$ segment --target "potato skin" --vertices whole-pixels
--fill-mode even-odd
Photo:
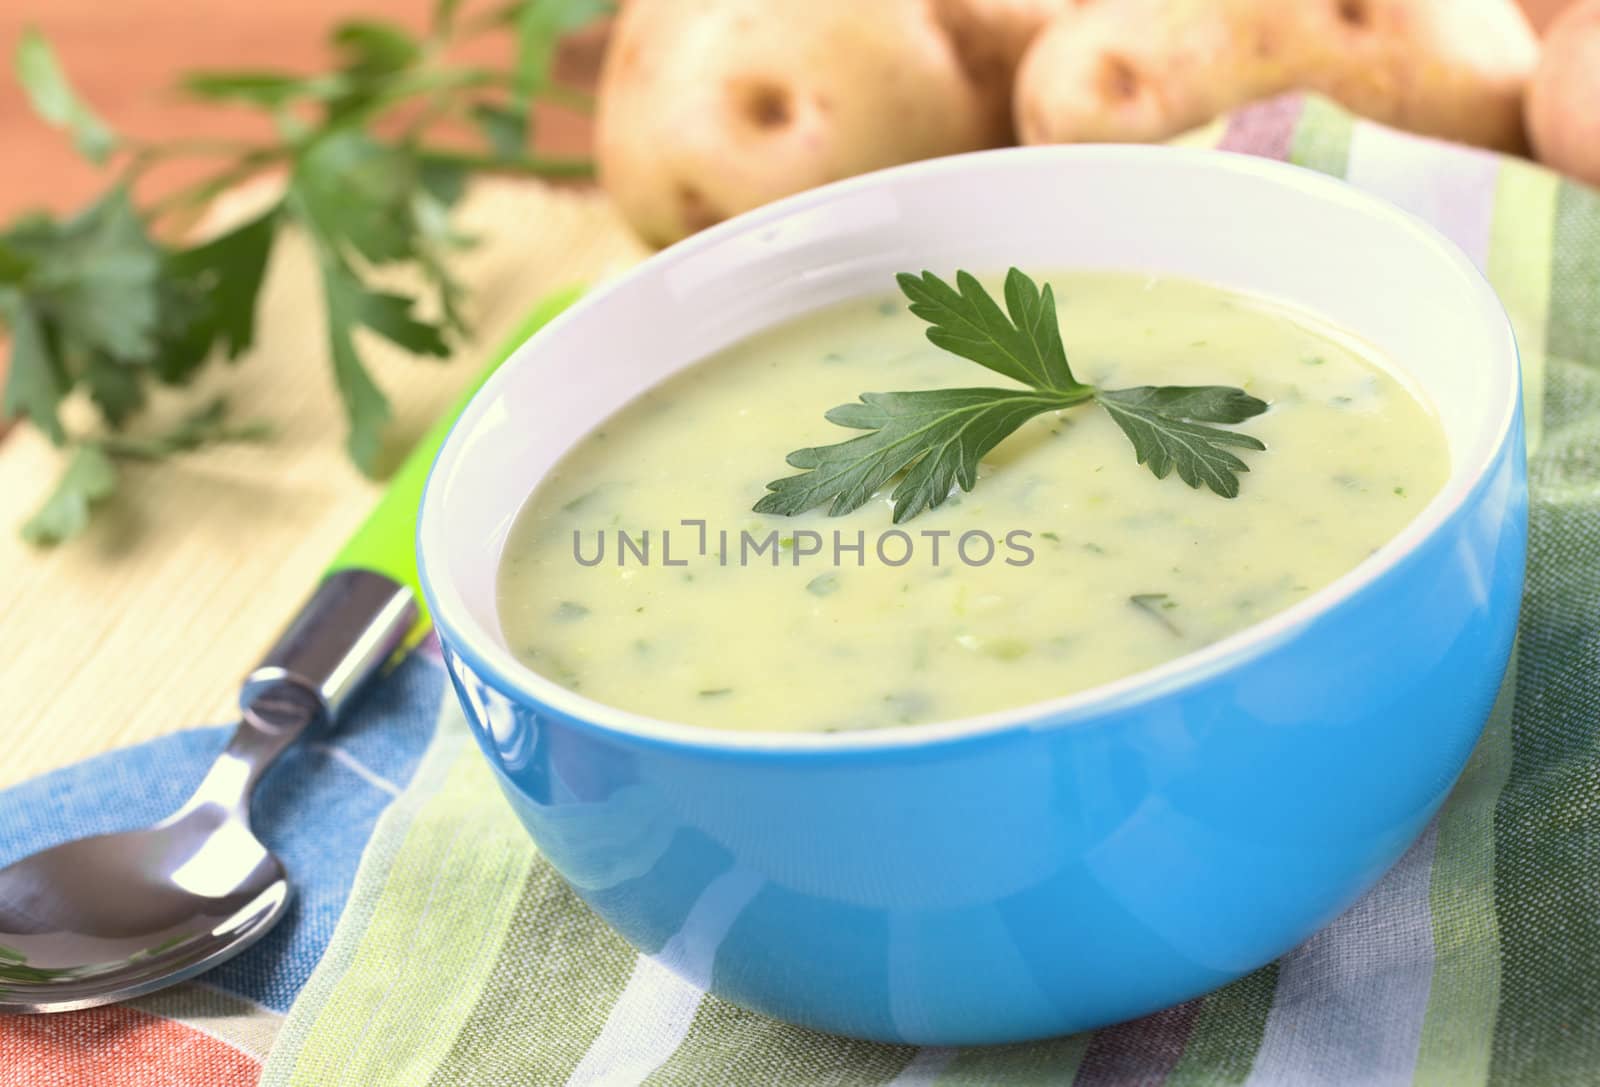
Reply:
[[[1016,125],[1024,142],[1151,141],[1170,138],[1247,102],[1297,88],[1320,92],[1369,117],[1418,132],[1510,151],[1523,149],[1522,93],[1538,57],[1538,41],[1514,0],[1137,0],[1088,0],[1061,12],[1033,41],[1019,66],[1015,96]]]
[[[1548,28],[1543,57],[1529,88],[1525,114],[1530,135],[1537,157],[1547,165],[1592,184],[1600,184],[1600,0],[1584,0],[1563,12]]]
[[[830,181],[897,163],[1004,144],[1011,140],[1010,87],[1013,65],[1031,33],[1062,0],[753,0],[629,0],[620,13],[601,76],[596,123],[597,160],[601,181],[638,232],[649,242],[663,245],[748,208]]]
[[[1057,14],[1076,0],[932,0],[933,11],[958,48],[978,46],[1003,56],[1009,74],[1014,74],[1015,68],[1032,39]]]

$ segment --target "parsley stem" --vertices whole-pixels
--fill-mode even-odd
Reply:
[[[593,176],[593,163],[589,159],[524,155],[514,158],[502,158],[488,155],[444,149],[423,148],[417,151],[420,158],[435,164],[457,166],[469,169],[523,175],[566,178],[587,178]]]
[[[249,421],[233,424],[226,421],[227,405],[222,399],[216,399],[188,415],[167,431],[146,435],[109,434],[82,440],[80,444],[96,446],[106,457],[135,461],[157,461],[176,453],[194,450],[208,445],[235,442],[259,442],[271,437],[272,427],[264,421]]]
[[[123,460],[142,461],[159,461],[176,452],[186,451],[204,445],[226,443],[251,443],[263,441],[272,436],[272,428],[266,423],[249,423],[236,426],[220,426],[209,430],[142,438],[110,436],[93,440],[110,457]]]
[[[408,100],[420,95],[452,93],[508,86],[511,78],[509,73],[479,68],[461,70],[441,69],[424,69],[396,76],[366,103],[341,113],[338,119],[342,125],[363,124],[397,106],[410,104]]]
[[[132,154],[134,163],[153,162],[169,158],[190,155],[230,155],[277,151],[278,149],[261,144],[238,140],[194,138],[190,139],[178,139],[162,143],[128,142],[124,148]]]

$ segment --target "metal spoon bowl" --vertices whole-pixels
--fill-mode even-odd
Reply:
[[[249,823],[249,798],[265,769],[298,737],[320,720],[332,718],[358,686],[392,656],[417,616],[411,592],[387,578],[365,571],[344,571],[328,578],[244,687],[240,725],[191,798],[173,815],[150,828],[76,839],[28,856],[0,870],[0,1012],[51,1012],[84,1008],[138,996],[193,976],[234,956],[265,935],[287,910],[292,888],[282,863],[254,836]]]

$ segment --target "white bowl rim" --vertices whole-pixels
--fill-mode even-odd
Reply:
[[[550,707],[582,726],[617,738],[713,753],[832,754],[926,747],[1015,731],[1093,726],[1094,719],[1201,683],[1272,649],[1390,572],[1452,519],[1500,457],[1522,405],[1520,356],[1509,316],[1482,272],[1458,246],[1430,224],[1398,206],[1335,177],[1289,163],[1231,151],[1158,145],[1079,144],[998,148],[909,163],[827,184],[738,215],[654,254],[611,283],[586,292],[544,328],[587,319],[627,280],[682,261],[734,234],[750,231],[862,189],[888,185],[910,175],[959,170],[999,157],[1042,163],[1088,157],[1134,164],[1157,157],[1168,166],[1179,156],[1200,169],[1221,169],[1281,182],[1383,218],[1435,249],[1443,260],[1466,274],[1488,312],[1497,313],[1505,339],[1491,354],[1508,360],[1500,402],[1504,405],[1476,459],[1453,469],[1444,487],[1410,523],[1356,567],[1288,608],[1205,647],[1119,679],[1059,697],[945,721],[836,732],[736,730],[690,725],[623,710],[564,688],[521,663],[479,622],[454,586],[429,579],[430,555],[443,553],[449,534],[441,511],[446,498],[433,484],[461,454],[462,437],[496,398],[511,369],[527,363],[524,353],[544,329],[537,332],[485,382],[458,418],[431,465],[419,511],[416,544],[419,577],[435,626],[446,631],[475,674],[486,671],[499,687],[532,704]]]

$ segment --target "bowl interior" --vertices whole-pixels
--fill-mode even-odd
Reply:
[[[437,622],[485,667],[545,700],[574,705],[589,719],[630,718],[563,691],[514,662],[501,635],[494,600],[498,561],[511,521],[546,471],[589,430],[652,383],[761,328],[836,301],[889,288],[899,270],[1107,268],[1186,276],[1299,304],[1377,346],[1437,409],[1451,450],[1451,476],[1435,501],[1376,557],[1295,608],[1324,607],[1413,545],[1460,503],[1508,432],[1518,397],[1518,366],[1509,325],[1494,293],[1463,254],[1430,228],[1390,205],[1319,174],[1244,156],[1148,147],[1046,147],[986,152],[913,165],[839,183],[740,217],[664,252],[581,302],[517,351],[474,399],[440,452],[424,498],[418,540],[424,584]]]

